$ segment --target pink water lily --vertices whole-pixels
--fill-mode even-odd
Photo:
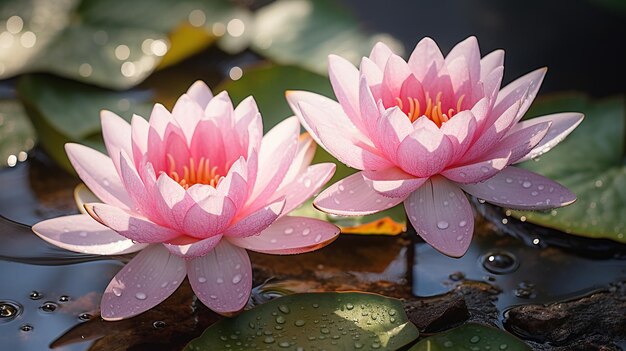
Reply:
[[[36,224],[32,229],[44,240],[68,250],[87,253],[112,255],[140,251],[112,280],[103,294],[101,305],[102,318],[116,320],[134,316],[155,306],[172,294],[187,276],[196,296],[207,306],[218,313],[229,314],[240,310],[248,303],[252,282],[251,264],[246,250],[272,254],[294,254],[315,250],[333,241],[340,231],[336,226],[317,219],[285,215],[316,193],[334,173],[334,163],[311,164],[316,145],[308,135],[300,136],[300,126],[296,117],[286,119],[263,136],[262,120],[253,98],[247,98],[234,108],[226,91],[213,97],[205,83],[197,82],[178,100],[171,113],[160,104],[154,105],[149,121],[135,115],[130,124],[111,112],[103,111],[101,117],[104,140],[109,156],[79,144],[66,144],[66,151],[75,170],[87,186],[103,202],[83,204],[88,213],[51,219]]]
[[[338,182],[321,193],[314,202],[317,208],[337,215],[366,215],[384,210],[403,202],[408,218],[420,236],[437,250],[454,257],[462,256],[468,248],[473,232],[473,212],[465,192],[494,204],[516,209],[547,209],[566,205],[575,201],[575,196],[561,185],[534,173],[510,165],[538,156],[547,151],[566,137],[583,119],[580,113],[561,113],[520,121],[535,97],[546,72],[544,68],[531,72],[500,89],[503,73],[504,51],[497,50],[481,58],[477,38],[471,37],[457,44],[445,58],[434,41],[427,37],[419,42],[407,62],[380,42],[374,47],[369,57],[363,58],[358,69],[341,57],[330,55],[329,60],[329,75],[338,102],[310,92],[290,91],[286,98],[304,126],[318,143],[342,162],[361,171]]]

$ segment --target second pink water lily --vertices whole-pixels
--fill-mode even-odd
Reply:
[[[518,209],[547,209],[566,205],[575,201],[575,196],[561,185],[537,174],[511,166],[546,152],[566,137],[584,118],[580,113],[561,113],[520,121],[535,97],[545,75],[546,69],[535,70],[500,89],[504,70],[504,51],[497,50],[481,58],[477,38],[471,37],[456,45],[445,58],[433,40],[426,38],[419,42],[407,62],[381,43],[374,47],[369,57],[364,57],[358,69],[341,57],[330,55],[329,60],[329,75],[338,102],[317,94],[300,91],[288,92],[287,99],[305,127],[317,142],[342,162],[361,171],[338,182],[321,193],[313,203],[321,210],[340,215],[367,215],[387,209],[403,202],[409,220],[424,240],[445,254],[457,257],[465,253],[470,243],[474,227],[473,212],[465,192],[497,205]]]
[[[311,251],[332,242],[340,232],[337,227],[321,220],[287,215],[320,189],[334,173],[335,165],[327,163],[310,165],[316,146],[308,135],[300,136],[300,125],[295,117],[286,119],[263,136],[262,120],[254,100],[248,97],[235,108],[225,91],[214,97],[204,83],[198,81],[177,102],[171,113],[159,104],[155,106],[148,121],[136,115],[130,124],[111,112],[102,112],[102,128],[108,156],[79,144],[67,144],[66,150],[74,168],[84,182],[103,203],[84,204],[88,213],[51,219],[36,224],[33,229],[42,239],[66,249],[86,253],[112,255],[140,251],[111,281],[103,295],[101,306],[102,318],[116,320],[133,316],[152,308],[173,293],[187,276],[196,296],[207,306],[218,313],[227,314],[241,310],[248,302],[252,284],[251,264],[246,249],[271,254],[291,254]]]

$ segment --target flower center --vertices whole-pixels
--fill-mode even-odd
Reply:
[[[186,189],[195,184],[207,184],[216,187],[219,181],[223,177],[217,173],[218,167],[216,166],[211,166],[209,160],[203,157],[197,162],[193,158],[189,158],[189,163],[182,168],[182,174],[179,174],[179,170],[177,167],[174,157],[168,153],[167,157],[169,165],[168,176],[180,184],[184,188]]]
[[[411,121],[412,123],[421,116],[425,116],[432,121],[439,127],[440,127],[457,113],[461,110],[462,103],[465,95],[461,95],[457,101],[455,108],[449,108],[445,111],[442,107],[442,92],[438,92],[434,100],[431,97],[427,91],[425,97],[425,104],[420,104],[419,98],[411,97],[407,97],[405,102],[399,96],[395,98],[398,107],[405,112]]]

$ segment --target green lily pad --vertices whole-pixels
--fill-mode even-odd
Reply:
[[[10,166],[14,166],[17,161],[23,161],[27,156],[27,152],[34,146],[36,138],[35,131],[22,106],[19,101],[13,100],[0,100],[0,167]]]
[[[532,212],[512,211],[515,217],[537,224],[577,235],[593,238],[607,238],[626,244],[626,171],[625,144],[626,130],[624,98],[620,97],[604,100],[594,101],[583,95],[568,94],[543,99],[535,103],[528,115],[534,116],[566,111],[577,111],[585,114],[585,119],[577,129],[564,141],[537,160],[523,163],[522,167],[550,178],[566,186],[577,195],[577,201],[572,205],[546,212]]]
[[[79,142],[103,151],[99,112],[104,109],[112,111],[129,121],[133,113],[148,118],[152,105],[150,93],[143,91],[117,92],[80,83],[50,76],[37,76],[29,75],[21,78],[18,83],[18,93],[37,131],[41,145],[56,161],[67,169],[72,169],[63,147],[66,142]]]
[[[327,74],[327,56],[332,53],[339,55],[355,63],[359,62],[362,56],[369,54],[373,44],[379,41],[383,41],[392,46],[397,53],[402,53],[402,45],[390,36],[382,34],[372,36],[363,30],[356,19],[350,12],[335,1],[327,0],[278,0],[260,9],[257,13],[255,30],[256,34],[252,42],[253,49],[263,55],[281,64],[296,64],[322,74]]]
[[[284,96],[286,90],[305,90],[335,98],[328,78],[295,66],[282,66],[269,64],[250,68],[245,71],[241,79],[234,81],[229,79],[218,86],[216,92],[227,90],[234,103],[238,103],[245,98],[252,95],[256,100],[263,118],[265,131],[269,130],[278,123],[293,114]],[[398,234],[406,230],[406,216],[402,205],[371,215],[356,217],[348,217],[329,215],[316,210],[309,201],[292,213],[298,215],[312,217],[330,221],[340,226],[345,233],[368,234]],[[322,148],[318,147],[312,163],[331,162],[337,165],[335,174],[328,184],[329,185],[357,171],[341,163]]]
[[[495,328],[473,323],[468,323],[449,331],[426,338],[414,345],[409,351],[441,351],[445,350],[464,351],[480,350],[509,351],[531,351],[530,347],[520,340],[507,332]]]
[[[349,292],[349,293],[328,292],[323,293],[293,294],[276,299],[244,312],[236,317],[224,319],[211,326],[198,338],[192,340],[183,351],[195,351],[224,349],[233,350],[285,349],[296,350],[348,350],[359,349],[396,350],[408,344],[417,338],[419,334],[417,328],[407,320],[402,301],[374,294]]]
[[[213,24],[220,23],[225,29],[223,33],[229,35],[227,24],[247,11],[235,6],[228,0],[210,1],[140,0],[136,1],[108,0],[92,0],[88,1],[68,0],[57,1],[9,0],[0,5],[0,21],[7,20],[8,31],[2,33],[0,45],[5,48],[0,54],[0,79],[27,72],[40,71],[50,72],[69,78],[115,89],[129,88],[144,80],[157,66],[172,45],[166,35],[183,23],[190,23],[197,27],[212,28]],[[193,50],[179,52],[189,55]],[[202,45],[208,45],[212,41],[204,41]]]

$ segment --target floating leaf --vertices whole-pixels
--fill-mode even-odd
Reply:
[[[626,243],[626,216],[624,212],[626,205],[626,169],[625,154],[626,118],[623,98],[594,101],[582,95],[569,94],[547,98],[535,103],[529,115],[533,116],[566,111],[577,111],[585,114],[585,119],[577,129],[563,142],[537,160],[524,163],[522,167],[553,179],[566,186],[577,195],[577,201],[572,205],[547,212],[530,212],[514,211],[513,215],[519,218],[524,217],[526,221],[578,235],[594,238],[606,238]]]
[[[34,146],[36,137],[34,129],[31,123],[28,119],[22,106],[17,100],[0,100],[0,168],[9,165],[14,165],[18,161],[22,161],[26,158],[26,153]]]
[[[306,90],[334,98],[333,92],[328,79],[318,74],[293,66],[263,65],[245,70],[242,78],[236,81],[228,80],[221,84],[215,91],[226,90],[236,104],[250,95],[254,96],[263,117],[264,129],[266,131],[287,117],[294,115],[284,96],[286,90]],[[406,217],[402,205],[372,215],[353,217],[344,217],[328,215],[315,209],[309,200],[293,213],[297,215],[319,218],[330,221],[340,226],[345,233],[377,234],[398,234],[406,230]],[[335,174],[328,184],[331,184],[357,171],[341,163],[322,148],[318,146],[313,163],[328,162],[336,163],[337,167]]]
[[[54,1],[11,0],[0,5],[0,20],[7,19],[7,31],[0,33],[0,46],[6,48],[0,55],[0,78],[10,77],[20,73],[36,71],[46,71],[77,80],[117,89],[129,88],[144,80],[157,66],[170,47],[167,34],[184,23],[210,30],[216,21],[226,28],[226,23],[237,17],[244,17],[249,11],[236,7],[229,0],[180,2],[175,0],[148,1],[96,0],[87,1],[69,0]],[[174,37],[178,44],[192,41],[194,50],[180,48],[178,52],[169,58],[171,63],[208,45],[213,41],[198,41],[196,37],[180,40]]]
[[[193,340],[186,346],[185,351],[196,351],[221,349],[238,350],[256,350],[260,347],[271,349],[287,348],[294,350],[300,348],[307,350],[344,350],[361,349],[396,350],[410,343],[418,337],[417,328],[408,321],[401,301],[375,294],[326,292],[326,293],[293,294],[276,299],[242,313],[234,318],[222,320],[210,327],[198,338]]]
[[[369,54],[374,42],[383,41],[392,46],[396,52],[402,52],[402,45],[394,39],[387,35],[381,35],[371,36],[361,29],[356,19],[348,10],[331,0],[280,0],[260,9],[257,13],[255,32],[257,33],[252,42],[253,48],[262,55],[266,56],[279,63],[286,64],[296,64],[322,74],[327,74],[327,56],[332,53],[339,55],[355,63],[359,62],[362,56]]]
[[[422,340],[408,350],[411,351],[441,351],[445,350],[464,351],[480,350],[521,351],[529,351],[532,349],[523,342],[507,332],[495,328],[473,323],[468,323],[449,331],[432,336]]]
[[[104,151],[100,134],[100,111],[104,109],[113,111],[129,121],[133,113],[148,117],[152,103],[150,102],[151,94],[146,91],[116,92],[50,76],[25,76],[18,82],[18,92],[38,133],[41,144],[54,159],[71,170],[63,146],[67,142],[80,142]]]

